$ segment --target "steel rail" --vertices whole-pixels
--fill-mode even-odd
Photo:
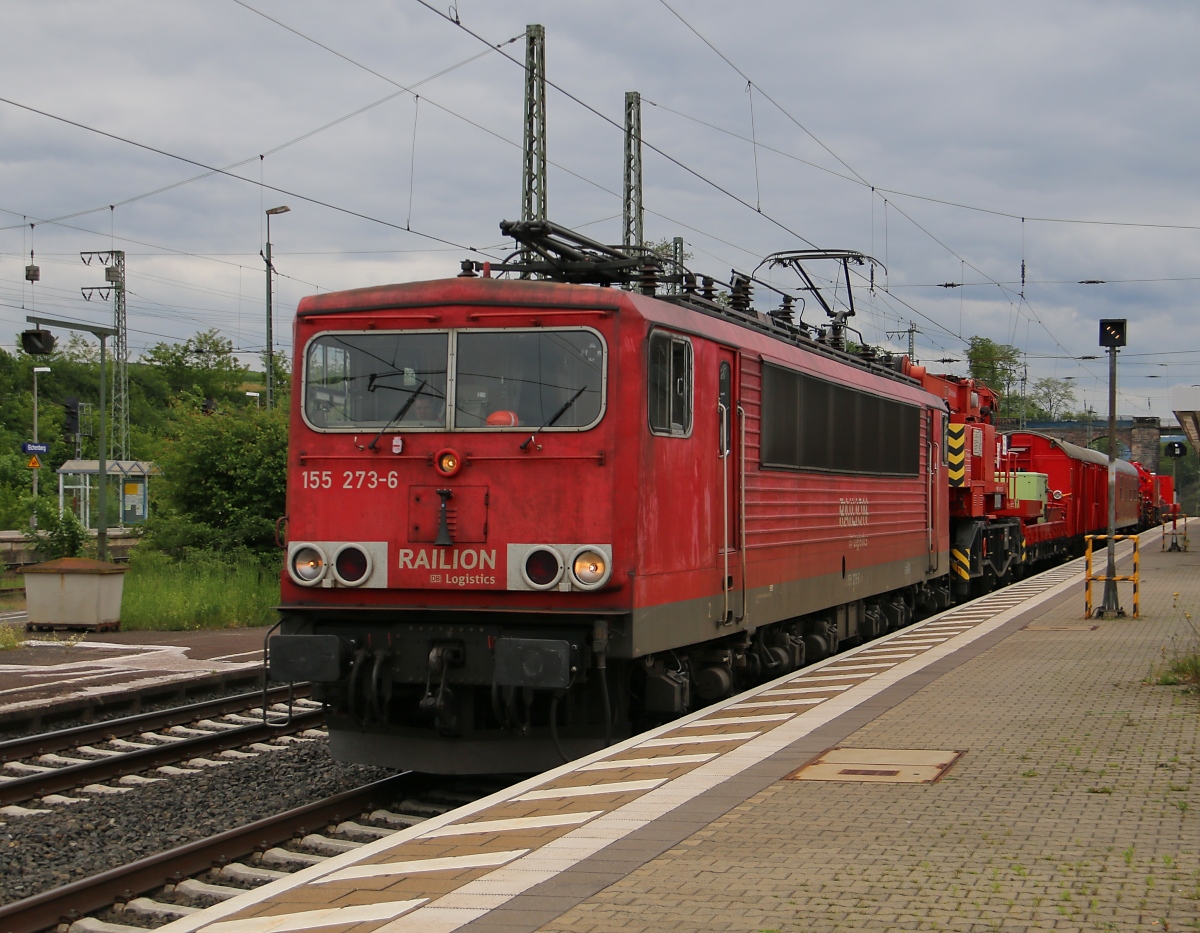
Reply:
[[[314,727],[323,721],[324,709],[294,713],[287,727],[257,723],[200,736],[185,738],[164,745],[130,751],[119,756],[103,758],[22,777],[0,783],[0,805],[12,804],[78,787],[83,784],[98,782],[178,762],[186,759],[263,741],[285,733]]]
[[[20,737],[0,742],[0,761],[13,761],[88,744],[178,725],[186,725],[193,721],[245,710],[250,706],[261,705],[263,694],[261,690],[254,691],[167,709],[142,713],[59,730]],[[268,702],[279,702],[288,698],[288,686],[279,686],[268,690]],[[311,686],[307,684],[298,684],[291,695],[295,698],[305,698],[310,694]]]
[[[203,839],[131,863],[0,907],[0,930],[4,933],[36,933],[64,922],[70,923],[84,914],[106,908],[122,897],[146,893],[181,876],[196,875],[219,863],[244,857],[254,851],[284,842],[295,834],[389,803],[391,799],[409,793],[416,776],[411,772],[404,773]]]

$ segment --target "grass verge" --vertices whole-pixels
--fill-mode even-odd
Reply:
[[[174,631],[271,625],[278,619],[274,608],[280,600],[279,568],[252,555],[230,556],[196,552],[178,563],[162,553],[137,548],[131,556],[130,569],[125,577],[121,619],[122,630],[153,630]]]

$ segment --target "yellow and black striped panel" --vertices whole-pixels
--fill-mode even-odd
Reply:
[[[966,424],[950,424],[948,428],[948,439],[947,443],[949,486],[954,487],[961,487],[966,483],[965,456],[965,444]]]
[[[957,548],[951,548],[951,565],[952,571],[964,580],[970,580],[970,557],[969,553]]]

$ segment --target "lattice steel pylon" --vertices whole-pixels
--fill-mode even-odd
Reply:
[[[527,26],[526,73],[524,120],[523,171],[522,190],[522,221],[543,220],[547,218],[546,176],[546,83],[545,60],[545,31],[543,26],[534,24]]]
[[[641,101],[639,92],[631,91],[625,93],[624,172],[623,199],[623,224],[622,243],[626,248],[635,247],[640,249],[643,245],[642,156]]]
[[[128,346],[126,304],[126,279],[125,252],[120,250],[103,251],[81,251],[80,255],[85,265],[91,265],[93,259],[99,259],[105,266],[105,287],[90,286],[81,288],[82,296],[89,301],[97,292],[106,300],[111,289],[113,300],[113,325],[117,333],[114,341],[113,354],[111,409],[111,429],[109,433],[109,459],[129,460],[129,431]]]
[[[106,269],[106,281],[113,283],[113,301],[114,327],[117,331],[113,347],[112,428],[110,444],[110,458],[124,460],[129,460],[129,401],[128,364],[129,356],[126,313],[125,252],[121,250],[113,250],[111,262]]]

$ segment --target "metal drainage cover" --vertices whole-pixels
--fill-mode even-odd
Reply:
[[[1100,625],[1083,623],[1061,623],[1057,624],[1049,623],[1032,623],[1024,626],[1024,629],[1030,631],[1093,631],[1098,629]]]
[[[964,754],[962,750],[889,749],[835,748],[825,752],[812,762],[788,775],[787,780],[799,780],[886,783],[931,783],[937,781],[954,762]]]

